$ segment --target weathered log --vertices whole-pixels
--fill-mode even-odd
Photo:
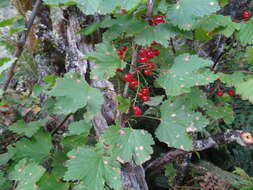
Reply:
[[[219,146],[220,145],[234,143],[234,142],[242,146],[248,146],[253,144],[253,137],[251,133],[238,130],[228,130],[226,132],[212,136],[204,138],[205,139],[197,140],[193,141],[193,152],[200,151],[202,151],[210,148]],[[168,162],[178,156],[186,153],[188,152],[181,150],[177,149],[173,149],[175,150],[170,151],[164,155],[154,160],[148,164],[145,168],[145,170],[152,168],[158,167]]]

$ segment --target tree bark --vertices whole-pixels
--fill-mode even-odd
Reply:
[[[89,73],[92,69],[95,64],[83,59],[84,56],[94,50],[95,43],[101,42],[102,36],[95,32],[95,36],[85,36],[78,33],[81,29],[83,25],[88,25],[95,21],[97,21],[101,18],[97,15],[88,16],[83,14],[78,8],[73,6],[63,8],[61,12],[61,16],[58,15],[59,20],[55,20],[57,23],[54,24],[56,33],[57,33],[59,45],[64,51],[66,55],[66,71],[76,72],[81,74],[91,86],[96,87],[103,89],[104,103],[101,108],[101,112],[97,113],[92,120],[93,125],[98,139],[108,127],[110,125],[118,118],[119,114],[117,110],[116,93],[114,87],[112,83],[106,80],[94,80],[90,78]],[[121,173],[123,181],[123,190],[149,190],[145,179],[145,174],[144,170],[142,166],[138,166],[133,163],[129,163],[122,165]]]

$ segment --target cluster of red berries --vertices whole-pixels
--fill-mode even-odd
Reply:
[[[152,21],[155,25],[165,22],[165,20],[163,16],[157,15],[156,17],[155,15]]]
[[[150,58],[151,59],[156,56],[159,56],[160,52],[158,49],[151,48],[147,49],[144,48],[140,49],[138,54],[139,58],[138,61],[139,63],[143,63],[145,64],[144,71],[143,70],[144,75],[148,76],[152,74],[152,70],[155,68],[155,64],[152,62],[150,62]]]
[[[145,102],[150,100],[149,92],[149,88],[147,87],[145,87],[141,89],[138,93],[138,97],[144,102]],[[142,112],[139,106],[135,105],[132,107],[134,115],[137,116],[143,115],[142,114]]]
[[[233,89],[229,89],[231,90],[228,90],[227,94],[232,97],[234,97],[236,95],[234,90]],[[217,96],[223,96],[224,94],[225,93],[221,90],[218,90],[216,93]]]
[[[242,15],[243,19],[247,20],[251,18],[252,14],[251,11],[244,11]]]
[[[150,100],[149,93],[149,88],[145,87],[143,88],[138,92],[138,96],[141,100],[145,102]]]
[[[120,48],[117,52],[118,57],[122,60],[126,57],[124,55],[127,49],[127,47],[125,46],[124,46],[120,47]]]
[[[126,73],[123,78],[125,82],[128,82],[131,87],[137,87],[139,83],[138,82],[135,78],[134,75],[130,73]]]
[[[136,105],[131,108],[133,108],[133,112],[135,116],[139,116],[142,115],[142,112],[139,106]]]

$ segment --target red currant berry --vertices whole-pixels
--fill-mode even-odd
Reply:
[[[131,87],[135,87],[138,86],[138,81],[134,80],[135,81],[131,81],[130,84]]]
[[[155,46],[160,44],[158,43],[155,41],[151,43],[151,46]]]
[[[218,90],[216,93],[217,96],[223,96],[224,92],[222,90]]]
[[[118,56],[123,55],[124,52],[123,52],[119,50],[118,49],[117,54]]]
[[[160,15],[156,16],[153,18],[153,23],[158,24],[165,22],[165,18],[164,20],[163,16],[158,16]]]
[[[150,48],[147,52],[147,58],[150,59],[154,57],[156,55],[153,54],[153,50],[151,49]]]
[[[145,102],[150,100],[150,97],[148,96],[142,96],[141,99]]]
[[[159,56],[160,55],[160,51],[157,49],[152,49],[153,55],[155,56]]]
[[[122,60],[124,60],[125,56],[123,55],[119,55],[119,58]]]
[[[252,15],[251,11],[244,11],[242,15],[243,18],[245,19],[249,19]]]
[[[145,95],[141,92],[140,92],[136,95],[140,98],[141,98]]]
[[[140,63],[146,63],[148,60],[148,58],[146,57],[141,57],[139,60]]]
[[[126,73],[124,76],[124,81],[127,82],[131,82],[135,80],[133,75],[130,73]]]
[[[155,64],[151,62],[149,62],[147,63],[147,67],[150,71],[151,70],[155,68]]]
[[[138,116],[142,115],[142,112],[140,108],[138,107],[140,106],[133,106],[133,111],[135,116]]]
[[[123,52],[125,52],[127,50],[127,46],[123,46],[119,49]]]
[[[116,72],[123,72],[123,69],[122,68],[118,68],[117,67]]]
[[[149,70],[144,70],[143,74],[144,72],[144,75],[148,76],[152,74],[153,73]]]
[[[235,95],[235,91],[231,89],[228,91],[228,95],[232,97],[236,96]]]
[[[149,93],[149,88],[145,87],[141,90],[141,91],[143,95],[148,95]]]
[[[139,50],[139,57],[147,57],[147,50],[143,48]]]

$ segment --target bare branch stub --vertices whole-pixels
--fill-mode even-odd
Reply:
[[[4,84],[4,91],[6,91],[8,89],[10,82],[14,75],[16,66],[19,58],[22,54],[25,45],[27,40],[27,37],[31,29],[34,22],[36,16],[39,10],[42,3],[42,1],[41,0],[37,0],[33,8],[30,18],[27,23],[27,29],[24,30],[21,35],[18,41],[18,44],[16,50],[14,54],[14,58],[16,58],[14,62],[12,64],[10,68],[8,73],[7,78]]]

